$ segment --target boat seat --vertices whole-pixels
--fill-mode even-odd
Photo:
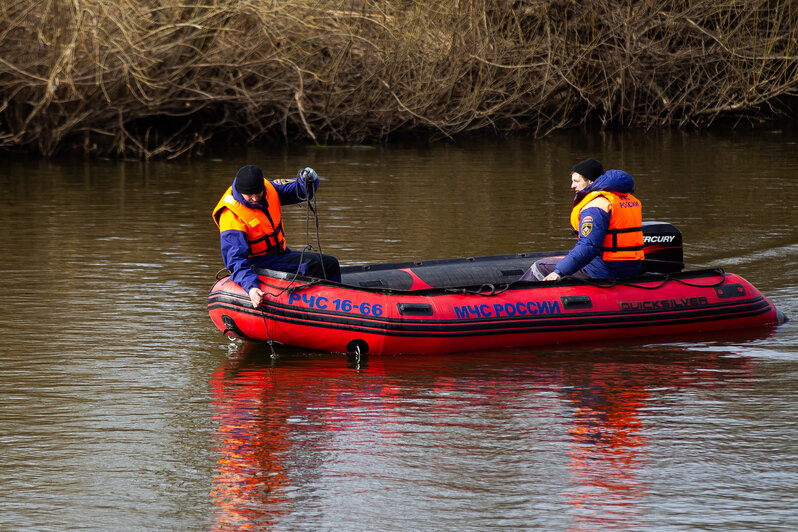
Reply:
[[[386,288],[408,290],[420,279],[422,287],[445,288],[506,284],[518,280],[533,262],[552,253],[520,253],[518,254],[423,261],[389,264],[350,266],[341,269],[342,283],[346,285],[373,288]]]

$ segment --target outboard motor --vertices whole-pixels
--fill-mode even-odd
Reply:
[[[669,223],[652,221],[642,223],[645,259],[642,268],[642,273],[668,273],[681,271],[684,267],[682,235],[679,230]]]

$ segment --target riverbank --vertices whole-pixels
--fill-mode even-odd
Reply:
[[[190,5],[168,2],[94,0],[90,2],[13,2],[0,8],[0,149],[29,151],[48,156],[65,151],[135,158],[174,157],[202,151],[204,144],[221,138],[241,142],[286,139],[332,144],[384,141],[396,135],[415,134],[450,137],[472,132],[525,133],[541,138],[557,129],[582,125],[594,127],[706,127],[720,119],[765,120],[798,117],[798,7],[790,2],[636,2],[599,1],[587,6],[575,1],[371,2],[301,1],[280,3],[226,0]]]

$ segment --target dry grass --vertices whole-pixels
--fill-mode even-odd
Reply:
[[[594,1],[560,0],[349,0],[183,0],[5,0],[0,3],[0,148],[33,150],[49,156],[65,149],[128,157],[175,157],[201,148],[213,135],[254,140],[275,136],[310,139],[322,143],[351,143],[383,139],[394,133],[421,132],[452,136],[469,131],[530,132],[539,137],[559,128],[590,122],[635,127],[670,126],[703,127],[720,117],[795,117],[798,88],[798,3],[793,0]]]

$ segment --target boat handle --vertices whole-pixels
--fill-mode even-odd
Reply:
[[[717,295],[720,299],[724,299],[736,297],[741,297],[746,295],[745,289],[742,285],[738,283],[733,284],[725,285],[715,287],[715,291]]]
[[[398,310],[401,315],[424,316],[429,316],[433,315],[432,307],[428,304],[414,303],[397,303]]]
[[[565,309],[585,309],[592,308],[592,302],[589,296],[583,295],[576,296],[564,296],[560,298],[562,302]]]

